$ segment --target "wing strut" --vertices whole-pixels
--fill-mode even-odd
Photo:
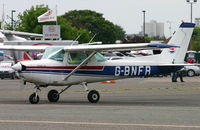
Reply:
[[[96,53],[96,51],[94,51],[83,61],[73,70],[63,79],[66,80],[72,75],[83,65],[89,60],[93,57],[91,56],[94,56]]]

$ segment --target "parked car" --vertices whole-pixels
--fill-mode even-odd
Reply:
[[[114,59],[122,59],[122,58],[124,55],[119,52],[117,53],[118,52],[113,53],[115,52],[103,52],[102,55],[108,60],[113,60],[113,56],[114,57],[116,57]]]
[[[198,66],[194,66],[196,65],[192,66],[186,66],[184,67],[184,71],[187,76],[192,77],[196,75],[200,75],[200,67]]]
[[[123,57],[116,56],[107,58],[105,59],[109,60],[120,60],[125,58]]]
[[[136,56],[131,55],[133,56],[129,56],[122,54],[124,53],[118,52],[103,52],[102,55],[108,60],[114,60],[127,59],[132,59],[134,57]]]
[[[13,61],[3,61],[1,62],[0,63],[0,77],[1,79],[8,78],[14,79],[16,76],[15,71],[11,68],[14,63]]]

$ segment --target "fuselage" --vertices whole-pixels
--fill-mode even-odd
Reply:
[[[182,66],[177,67],[167,66],[158,66],[153,62],[143,62],[136,58],[132,58],[120,60],[108,60],[101,62],[97,62],[94,57],[89,62],[81,67],[71,76],[67,79],[65,79],[70,72],[78,66],[73,64],[71,65],[65,62],[61,62],[50,59],[45,59],[33,61],[28,61],[20,62],[27,67],[26,68],[26,69],[20,72],[20,76],[24,78],[25,81],[35,83],[33,84],[42,85],[50,85],[57,86],[68,85],[79,84],[83,82],[91,83],[101,81],[116,79],[126,78],[143,77],[147,77],[160,74],[168,74],[171,72],[176,71],[182,67]]]

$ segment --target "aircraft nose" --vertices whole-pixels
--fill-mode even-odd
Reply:
[[[19,61],[18,63],[12,66],[12,70],[13,69],[16,71],[21,71],[26,70],[26,66],[21,64]]]
[[[11,69],[14,69],[16,71],[21,71],[22,70],[22,66],[19,62],[11,67],[13,68]]]

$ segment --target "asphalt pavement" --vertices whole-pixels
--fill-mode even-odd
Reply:
[[[70,130],[105,130],[109,129],[114,130],[119,130],[123,129],[130,130],[134,129],[145,130],[191,130],[200,130],[200,77],[184,78],[185,82],[172,83],[169,77],[163,77],[159,78],[129,79],[120,80],[114,81],[117,83],[111,84],[107,84],[97,83],[88,85],[89,89],[95,89],[99,91],[101,96],[99,103],[92,104],[87,101],[87,94],[81,86],[74,86],[61,95],[59,102],[55,103],[50,103],[47,99],[47,94],[49,90],[54,89],[60,90],[64,87],[54,87],[42,88],[42,90],[39,94],[41,99],[39,104],[31,105],[28,100],[29,96],[34,90],[34,85],[29,84],[24,88],[20,88],[20,84],[18,80],[0,80],[0,129],[13,130],[20,130],[24,129],[29,130],[39,130],[43,129],[56,130],[54,129],[61,130],[65,129]]]

